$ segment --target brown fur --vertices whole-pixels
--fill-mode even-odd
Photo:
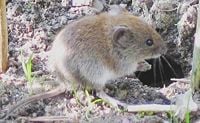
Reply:
[[[150,26],[140,19],[132,15],[125,11],[122,11],[116,15],[112,15],[112,13],[105,13],[94,16],[85,17],[68,25],[59,33],[54,42],[53,47],[51,53],[51,65],[53,65],[55,71],[66,80],[71,81],[75,83],[81,84],[86,83],[90,85],[98,87],[98,89],[102,89],[105,83],[107,83],[109,79],[115,79],[126,75],[132,73],[136,70],[137,63],[146,59],[158,56],[160,54],[165,52],[165,45],[160,36]],[[119,37],[119,40],[114,40],[113,35],[119,33],[116,33],[118,29],[125,30],[125,34],[121,36],[121,34],[114,37]],[[150,39],[154,40],[154,45],[150,47],[145,44],[145,40]],[[107,73],[111,73],[111,75],[106,76]],[[105,77],[105,79],[101,78]]]

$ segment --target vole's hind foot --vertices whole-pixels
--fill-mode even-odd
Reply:
[[[112,97],[111,97],[104,92],[105,91],[99,91],[101,92],[97,93],[97,97],[98,96],[103,99],[106,103],[110,104],[114,107],[116,107],[122,109],[127,109],[125,108],[129,105],[127,104],[122,102]]]

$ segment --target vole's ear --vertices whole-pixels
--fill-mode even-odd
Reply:
[[[132,34],[130,30],[127,26],[123,25],[118,26],[114,27],[112,37],[113,42],[114,46],[123,48],[127,48],[130,44],[132,41],[131,36]]]

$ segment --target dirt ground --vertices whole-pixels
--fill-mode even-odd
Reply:
[[[65,25],[79,18],[93,14],[87,6],[81,7],[72,6],[68,0],[7,0],[7,12],[9,40],[9,67],[6,73],[0,73],[0,118],[4,112],[19,101],[32,95],[44,92],[55,88],[54,81],[56,81],[56,77],[49,72],[48,61],[48,54],[55,36]],[[89,122],[94,123],[112,123],[167,123],[180,122],[169,112],[146,112],[130,113],[114,108],[108,104],[100,102],[96,104],[91,103],[91,100],[97,100],[92,94],[88,95],[83,91],[79,91],[75,93],[68,92],[54,97],[37,101],[24,106],[15,111],[8,119],[11,122],[30,122],[35,120],[35,122],[49,122],[52,118],[54,122],[79,122],[84,123]],[[168,50],[167,55],[177,64],[182,67],[174,71],[178,72],[182,71],[185,78],[189,78],[190,76],[193,44],[194,40],[194,35],[196,27],[197,9],[198,0],[136,0],[132,0],[114,1],[110,0],[110,4],[123,4],[127,5],[127,9],[133,14],[142,18],[154,27],[161,35],[168,45]],[[165,83],[157,81],[155,85],[161,84],[162,87],[153,87],[145,85],[147,83],[141,82],[131,77],[124,77],[117,80],[113,80],[112,84],[109,84],[105,90],[109,95],[129,104],[173,104],[177,94],[181,94],[187,91],[190,87],[189,83],[180,81],[171,83],[167,78],[166,80],[169,86],[163,87]],[[32,83],[28,82],[25,76],[22,65],[23,61],[27,61],[32,56],[32,63],[33,79]],[[191,113],[191,123],[196,122],[200,116],[200,111]],[[41,116],[47,116],[40,119],[33,119]],[[163,76],[167,76],[167,72],[165,70]]]

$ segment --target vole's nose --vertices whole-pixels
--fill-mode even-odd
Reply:
[[[167,50],[167,47],[165,43],[163,45],[159,47],[160,49],[160,54],[166,54]]]
[[[167,48],[165,44],[161,45],[159,45],[155,48],[154,53],[157,54],[162,55],[166,54],[167,50]]]

